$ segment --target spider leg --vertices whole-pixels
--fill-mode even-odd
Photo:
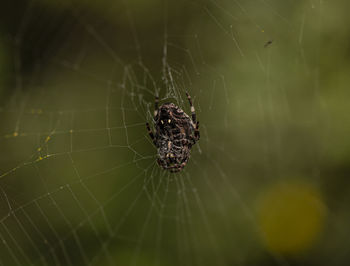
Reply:
[[[155,98],[155,104],[154,108],[155,106],[154,113],[154,118],[157,116],[158,112],[159,97],[157,95]]]
[[[146,123],[146,127],[148,131],[148,133],[154,144],[155,145],[156,145],[155,138],[153,133],[151,129],[150,128],[149,123]]]
[[[199,123],[199,121],[197,121],[195,129],[195,136],[196,140],[199,140],[200,138]]]
[[[196,120],[196,116],[195,109],[192,103],[191,97],[186,91],[186,95],[188,99],[191,109],[192,119],[193,122],[196,126],[197,121]]]
[[[195,109],[192,103],[191,96],[186,92],[187,97],[190,105],[191,109],[192,120],[195,128],[195,139],[198,140],[199,140],[200,136],[199,129],[199,121],[196,120],[196,116]]]

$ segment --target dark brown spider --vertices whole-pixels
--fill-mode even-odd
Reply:
[[[155,133],[152,132],[148,123],[146,125],[149,135],[151,138],[158,151],[158,156],[157,163],[163,168],[172,172],[178,172],[182,170],[189,160],[191,148],[200,138],[199,127],[199,123],[196,119],[196,114],[190,95],[186,92],[187,97],[191,108],[192,119],[179,107],[172,103],[164,103],[158,108],[159,97],[155,97],[154,125],[155,129]]]

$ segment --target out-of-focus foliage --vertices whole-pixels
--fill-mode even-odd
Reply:
[[[349,197],[350,151],[349,58],[350,22],[347,14],[350,4],[346,1],[162,1],[106,1],[38,1],[10,1],[1,9],[0,42],[0,195],[0,261],[5,265],[54,264],[95,265],[344,265],[349,261]],[[162,101],[174,101],[189,112],[184,91],[189,91],[193,97],[201,127],[201,139],[183,173],[174,176],[164,172],[156,165],[156,151],[148,138],[144,123],[151,120],[154,96],[158,91]]]

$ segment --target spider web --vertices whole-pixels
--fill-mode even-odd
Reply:
[[[330,184],[325,163],[329,161],[326,152],[340,162],[346,152],[325,143],[328,138],[342,133],[330,133],[332,109],[320,84],[323,61],[329,63],[322,56],[322,36],[334,30],[331,26],[325,27],[323,23],[325,5],[323,1],[222,1],[210,0],[194,2],[128,1],[113,4],[106,2],[46,3],[42,1],[30,1],[14,11],[13,31],[3,36],[4,63],[12,66],[3,82],[9,88],[2,91],[1,125],[0,186],[1,204],[0,231],[0,265],[263,265],[317,264],[326,261],[340,263],[347,260],[345,233],[346,210],[337,203],[336,214],[326,209],[326,197],[343,202],[347,189],[337,198],[325,187]],[[189,163],[181,173],[173,174],[160,169],[156,162],[156,151],[147,134],[145,122],[151,122],[155,95],[159,95],[161,102],[172,101],[189,113],[185,91],[191,94],[201,126],[201,139],[193,148]],[[294,239],[288,233],[296,222],[301,236]],[[326,241],[334,243],[334,249],[330,248]],[[325,226],[326,218],[331,229]]]

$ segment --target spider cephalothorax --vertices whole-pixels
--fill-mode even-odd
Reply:
[[[158,108],[158,97],[156,97],[155,102],[154,120],[155,132],[154,134],[147,122],[146,125],[150,136],[158,150],[158,156],[157,163],[163,168],[175,172],[181,171],[184,168],[188,161],[192,147],[200,137],[199,130],[199,123],[196,119],[195,109],[192,104],[191,97],[186,93],[188,99],[191,107],[192,119],[179,107],[172,103],[165,103]]]

